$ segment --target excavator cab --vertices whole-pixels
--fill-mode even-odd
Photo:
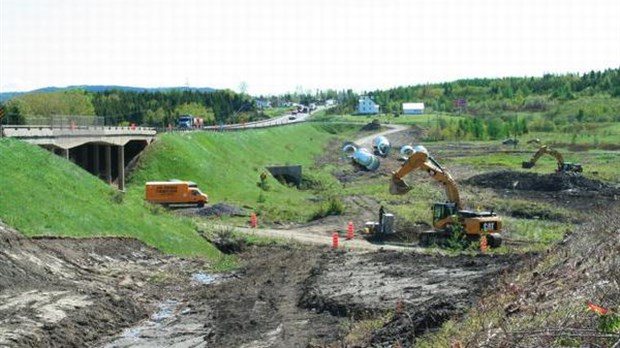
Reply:
[[[455,203],[435,203],[433,206],[433,225],[436,225],[438,222],[447,218],[450,216],[457,214],[457,208]]]
[[[583,168],[582,168],[581,164],[574,163],[570,162],[565,162],[560,165],[558,165],[558,172],[575,172],[579,173],[583,172]]]
[[[526,161],[522,162],[522,168],[526,169],[530,169],[530,168],[534,167],[534,163],[533,163],[530,161]]]

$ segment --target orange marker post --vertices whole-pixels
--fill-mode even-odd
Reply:
[[[348,222],[347,231],[347,235],[346,239],[349,240],[353,239],[354,237],[354,226],[352,221]]]
[[[486,253],[488,248],[486,235],[481,235],[480,240],[480,250],[482,253]]]
[[[251,213],[250,224],[252,228],[256,228],[257,226],[257,217],[255,213],[253,212]]]
[[[339,241],[339,237],[337,232],[334,232],[332,236],[333,245],[333,249],[337,249],[338,247]]]

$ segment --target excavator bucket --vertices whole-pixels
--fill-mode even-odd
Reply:
[[[528,169],[533,167],[534,165],[533,163],[528,161],[529,162],[522,162],[522,168]]]
[[[404,180],[400,179],[393,178],[390,184],[390,187],[389,192],[392,194],[405,194],[411,190],[412,189]]]

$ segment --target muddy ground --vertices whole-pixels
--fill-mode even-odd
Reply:
[[[453,315],[461,313],[495,277],[518,264],[518,258],[506,256],[469,256],[447,257],[395,252],[363,253],[344,252],[298,245],[247,248],[240,256],[245,265],[231,274],[212,274],[207,272],[208,264],[201,260],[166,256],[135,240],[115,238],[80,239],[54,238],[26,239],[3,224],[0,228],[1,253],[0,322],[0,345],[18,347],[152,347],[156,346],[201,347],[267,347],[322,346],[343,341],[352,319],[365,319],[392,312],[399,305],[424,310],[427,314],[416,321],[414,331],[394,334],[379,332],[371,339],[386,345],[402,334],[412,337],[440,324]],[[370,342],[358,342],[362,347]]]
[[[471,306],[483,303],[495,293],[512,291],[506,281],[519,272],[531,270],[545,255],[472,255],[445,256],[414,252],[379,251],[371,252],[347,251],[293,243],[277,246],[228,248],[226,252],[236,253],[242,267],[232,272],[217,274],[209,272],[211,265],[200,259],[168,256],[136,240],[124,238],[27,238],[0,222],[0,346],[17,347],[413,347],[417,337],[438,328],[447,320],[461,317]],[[537,313],[531,308],[551,308],[572,294],[556,290],[562,284],[578,284],[571,291],[594,298],[601,284],[616,284],[606,278],[608,258],[587,259],[592,251],[608,253],[616,265],[620,230],[619,219],[611,213],[619,208],[617,188],[582,178],[563,178],[519,172],[493,172],[472,175],[468,172],[456,178],[466,187],[473,189],[491,187],[504,196],[546,201],[577,211],[596,212],[596,217],[608,211],[613,226],[588,223],[576,226],[571,236],[582,236],[600,231],[611,231],[584,249],[576,238],[567,238],[560,247],[549,252],[563,257],[557,267],[522,288],[521,299],[509,308],[510,315]],[[363,196],[347,197],[351,215],[323,219],[295,228],[305,233],[325,233],[325,227],[342,226],[354,216],[372,221],[378,208],[376,200]],[[387,182],[390,172],[400,165],[395,154],[376,172],[370,173],[343,163],[335,174],[345,186],[349,180],[378,178]],[[203,217],[246,214],[242,208],[220,205],[188,212]],[[533,346],[540,346],[535,339],[524,339],[515,331],[494,338],[496,346],[519,339]],[[410,144],[418,129],[394,136],[393,143]],[[347,161],[333,151],[320,161],[333,162]],[[610,296],[600,296],[601,301],[620,298],[617,291]],[[536,185],[546,180],[550,183],[542,189]],[[545,302],[545,296],[557,302]]]

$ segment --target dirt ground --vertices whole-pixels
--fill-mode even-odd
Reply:
[[[210,264],[200,259],[168,256],[133,239],[121,238],[26,238],[0,221],[0,346],[18,347],[415,347],[416,338],[439,327],[448,320],[462,317],[472,306],[488,301],[492,293],[514,291],[506,281],[519,272],[529,272],[544,255],[523,254],[491,255],[462,254],[450,256],[411,251],[332,249],[328,247],[295,243],[274,246],[233,248],[225,250],[236,254],[242,265],[234,272],[217,274],[209,272]],[[544,201],[591,213],[592,219],[576,226],[572,234],[549,253],[562,256],[556,267],[522,287],[514,312],[523,315],[535,313],[532,308],[550,308],[574,294],[593,297],[605,288],[601,301],[614,301],[620,297],[613,285],[619,281],[607,278],[610,263],[618,265],[620,223],[617,217],[619,188],[582,178],[511,172],[458,175],[458,181],[470,189],[493,187],[504,196]],[[373,220],[379,204],[368,196],[347,197],[348,215],[323,219],[295,228],[298,233],[324,235],[336,229],[343,231],[349,218]],[[387,181],[390,172],[400,165],[395,154],[375,172],[368,172],[343,164],[335,174],[345,186],[349,180],[377,177]],[[531,346],[542,346],[536,337],[525,339],[516,331],[494,336],[491,347],[518,340]],[[188,212],[205,218],[225,214],[245,214],[235,207],[220,205]],[[392,134],[394,146],[410,144],[419,132],[416,128]],[[597,235],[597,231],[605,231],[589,248],[582,248],[584,235]],[[556,290],[559,284],[574,284],[578,279],[580,284],[567,293]],[[319,161],[346,161],[333,151]],[[597,225],[595,219],[605,214],[616,217],[606,220],[612,225]],[[592,251],[603,253],[596,259],[587,258]],[[363,322],[376,323],[369,329]],[[455,150],[448,145],[441,152]],[[586,269],[597,275],[588,276]],[[537,185],[548,182],[542,189]]]
[[[352,319],[370,318],[391,312],[399,305],[415,308],[429,308],[443,313],[438,317],[428,317],[416,323],[415,334],[440,325],[444,320],[463,311],[498,274],[519,264],[514,257],[467,256],[447,257],[395,252],[368,253],[335,251],[325,248],[295,245],[248,248],[239,256],[245,263],[238,271],[228,274],[208,274],[205,261],[166,256],[134,240],[114,238],[79,239],[55,238],[25,239],[6,226],[0,225],[1,263],[0,345],[19,347],[167,347],[268,347],[323,346],[343,340]],[[388,342],[403,333],[392,334],[380,332],[373,339]]]

